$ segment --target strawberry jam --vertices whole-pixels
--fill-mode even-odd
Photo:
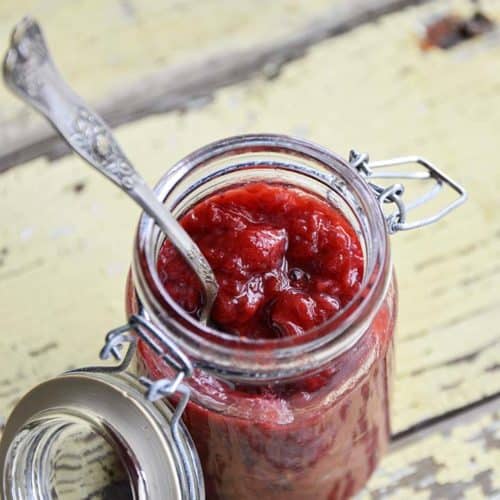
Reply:
[[[198,369],[189,381],[192,396],[183,417],[198,451],[203,469],[208,500],[332,500],[349,498],[365,484],[387,444],[389,434],[388,403],[395,307],[395,291],[392,283],[370,326],[354,346],[328,363],[296,378],[264,384],[235,383]],[[355,230],[340,211],[315,195],[287,185],[251,182],[212,194],[189,210],[181,219],[181,223],[203,252],[215,273],[220,287],[210,320],[216,328],[238,337],[269,340],[300,336],[329,319],[349,303],[361,286],[364,269],[363,250]],[[196,316],[202,306],[202,291],[197,278],[168,240],[160,250],[157,267],[161,281],[172,297],[189,313]],[[139,354],[146,370],[154,379],[169,373],[153,354],[140,345]]]
[[[206,257],[215,273],[220,289],[210,318],[220,330],[240,336],[262,339],[301,335],[307,330],[324,322],[348,302],[359,288],[363,270],[363,258],[361,246],[353,229],[342,214],[320,199],[297,189],[276,184],[250,183],[217,194],[197,205],[182,218],[182,224]],[[161,280],[173,298],[188,312],[196,314],[201,306],[202,293],[198,280],[185,261],[171,244],[167,243],[162,248],[159,256],[158,267]]]

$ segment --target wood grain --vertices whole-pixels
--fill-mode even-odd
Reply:
[[[281,0],[271,2],[244,0],[233,3],[221,0],[208,0],[201,3],[191,0],[162,2],[130,0],[85,1],[75,4],[59,1],[54,3],[49,11],[30,0],[24,0],[0,12],[0,37],[7,40],[8,31],[21,16],[30,11],[41,20],[57,62],[72,85],[114,126],[151,114],[199,106],[208,102],[216,89],[248,78],[258,73],[268,78],[276,77],[285,62],[301,57],[312,44],[377,18],[386,13],[424,0],[316,0],[305,2]],[[69,151],[49,126],[24,105],[13,99],[6,89],[0,88],[0,171],[10,166],[44,155],[54,158]],[[77,28],[71,19],[79,19]]]
[[[418,25],[437,8],[433,3],[383,17],[377,24],[364,25],[346,35],[315,45],[304,58],[288,63],[275,79],[258,78],[218,91],[212,102],[201,108],[149,117],[118,128],[118,137],[132,159],[152,183],[174,162],[198,146],[228,135],[257,130],[296,134],[323,144],[346,156],[352,146],[369,151],[374,159],[416,152],[430,158],[469,188],[470,199],[466,206],[435,227],[392,237],[395,263],[399,279],[401,303],[397,350],[397,371],[393,412],[394,431],[401,431],[423,421],[500,391],[499,348],[500,225],[498,221],[500,175],[495,163],[497,146],[492,133],[500,128],[500,74],[497,70],[500,48],[498,31],[448,51],[421,52],[417,39]],[[4,173],[0,178],[0,282],[1,326],[0,413],[6,414],[21,394],[36,382],[69,368],[94,362],[105,331],[123,321],[123,286],[131,254],[131,244],[138,211],[128,200],[73,156],[51,163],[41,158]],[[500,1],[487,2],[490,16],[500,20]],[[455,2],[455,9],[467,10],[467,2]]]
[[[415,436],[411,439],[394,445],[389,455],[384,459],[365,490],[359,496],[356,500],[402,499],[469,499],[497,498],[500,493],[500,477],[497,472],[500,461],[500,400],[497,401],[477,411],[462,414],[460,418],[446,421],[424,435]]]
[[[97,33],[104,23],[117,37],[87,39],[80,31],[63,47],[73,26],[64,23],[73,8],[86,15],[97,3],[89,0],[80,4],[53,3],[54,20],[47,12],[41,21],[53,24],[64,69],[96,103],[103,87],[114,88],[116,77],[125,84],[103,107],[118,120],[138,119],[118,129],[118,138],[137,165],[153,183],[171,164],[195,148],[223,136],[256,131],[286,132],[309,138],[346,155],[351,147],[369,151],[374,159],[416,152],[428,157],[466,186],[471,196],[466,206],[435,227],[392,236],[394,260],[398,275],[401,308],[396,350],[397,369],[393,407],[394,440],[391,451],[358,499],[392,499],[499,498],[500,428],[500,274],[499,171],[495,164],[497,145],[494,135],[500,127],[500,33],[496,31],[449,51],[420,52],[417,36],[422,22],[444,7],[441,1],[382,17],[377,24],[367,24],[343,36],[314,45],[303,58],[285,63],[275,60],[261,75],[259,59],[242,60],[249,73],[225,81],[220,72],[209,91],[253,74],[252,79],[213,93],[210,100],[187,102],[207,83],[203,79],[184,93],[182,84],[160,93],[162,79],[190,67],[206,68],[207,61],[195,60],[197,45],[205,45],[201,55],[222,53],[231,39],[239,48],[253,45],[271,25],[279,38],[328,7],[320,0],[311,2],[307,10],[300,4],[285,28],[277,20],[293,2],[277,1],[266,23],[242,13],[251,2],[239,2],[240,15],[231,16],[229,4],[223,10],[224,37],[212,30],[220,20],[211,17],[197,41],[183,40],[171,48],[170,59],[158,61],[162,38],[147,33],[155,27],[151,12],[164,24],[174,4],[181,6],[176,19],[169,19],[181,35],[194,14],[191,1],[166,3],[165,11],[154,11],[153,2],[105,3],[129,13],[132,20],[107,24],[102,19],[87,29]],[[0,175],[0,356],[0,415],[7,415],[21,394],[40,381],[67,369],[94,363],[106,330],[124,321],[123,292],[138,211],[122,194],[72,156],[52,162],[39,158]],[[54,150],[52,139],[41,149],[33,139],[37,121],[8,102],[0,90],[0,144],[31,145],[31,156]],[[161,65],[165,75],[148,79],[166,111],[178,95],[184,110],[139,119],[121,111],[132,96],[152,111],[131,82]],[[11,25],[28,0],[20,0],[15,10],[0,3],[0,36]],[[143,37],[151,52],[133,51],[123,41],[132,34]],[[485,2],[489,15],[500,23],[500,0]],[[117,71],[98,70],[109,53],[118,60]],[[94,60],[71,59],[75,46],[83,53],[90,47]],[[447,2],[455,12],[467,13],[470,8],[466,1]],[[76,70],[82,64],[93,70],[91,77]],[[19,143],[19,127],[25,126],[26,142]],[[220,8],[223,3],[207,0],[207,8]]]

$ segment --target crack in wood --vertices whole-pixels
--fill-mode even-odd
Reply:
[[[414,442],[423,436],[441,430],[445,430],[453,427],[459,421],[466,420],[477,416],[477,413],[488,413],[500,409],[500,391],[467,404],[421,421],[399,432],[392,434],[391,439],[391,447],[395,449],[405,445],[409,442]]]
[[[484,279],[489,278],[494,275],[500,274],[500,266],[495,266],[495,267],[486,271],[469,277],[464,279],[459,282],[459,286],[466,287],[470,285],[481,281]]]
[[[398,342],[407,342],[412,341],[429,333],[429,328],[425,328],[409,334],[407,334],[402,338],[397,338]]]
[[[488,349],[496,345],[500,342],[500,337],[493,341],[488,343],[477,349],[471,352],[466,354],[443,362],[430,365],[414,371],[410,372],[408,376],[415,376],[447,366],[464,363],[468,363],[475,360],[478,356]]]
[[[435,325],[432,330],[435,331],[440,329],[452,327],[457,325],[465,321],[469,320],[473,318],[498,309],[500,306],[500,304],[494,303],[494,304],[483,307],[470,311],[465,314],[456,316],[450,319],[445,322]],[[398,338],[398,342],[407,342],[412,341],[430,333],[431,330],[429,328],[426,328],[410,333],[401,338]]]
[[[498,243],[494,240],[500,236],[500,231],[493,234],[493,237],[478,240],[472,243],[469,243],[465,246],[456,249],[453,254],[434,255],[423,261],[416,263],[414,267],[415,271],[419,272],[435,265],[441,264],[444,262],[448,262],[457,256],[460,257],[466,257],[473,253],[476,249],[481,249],[490,244],[495,245]]]
[[[485,371],[488,372],[492,372],[496,371],[500,369],[500,363],[495,363],[491,365],[487,367],[486,367]]]
[[[366,0],[331,9],[329,13],[311,23],[292,35],[268,44],[256,45],[244,50],[225,52],[209,58],[199,63],[167,68],[120,91],[115,91],[95,107],[98,111],[111,126],[116,126],[136,120],[152,114],[163,113],[186,108],[194,101],[208,98],[220,88],[250,79],[260,74],[274,79],[284,65],[305,55],[308,49],[321,41],[344,34],[364,24],[375,21],[384,16],[411,6],[427,3],[431,0]],[[29,136],[19,137],[0,154],[0,172],[43,155],[53,160],[69,153],[69,149],[48,126],[41,126]]]
[[[451,383],[445,384],[442,385],[441,388],[442,389],[446,391],[450,390],[455,389],[460,386],[463,382],[463,380],[458,380]]]
[[[50,351],[58,348],[59,344],[56,342],[50,342],[36,349],[31,350],[28,352],[29,356],[33,357],[37,357],[41,355],[45,354]]]
[[[495,266],[493,268],[481,273],[465,278],[461,280],[454,285],[463,288],[467,288],[471,285],[476,284],[481,281],[492,277],[496,275],[500,274],[500,266]],[[440,287],[429,291],[429,295],[436,298],[444,295],[449,289],[452,285],[447,286],[449,287]]]
[[[460,315],[455,316],[445,322],[436,325],[435,329],[439,329],[453,327],[463,322],[484,314],[498,309],[500,306],[498,303],[495,303],[490,305],[472,310],[466,314]]]
[[[470,311],[465,314],[456,316],[450,319],[445,322],[435,325],[432,330],[434,331],[455,326],[474,317],[482,315],[491,311],[497,310],[500,306],[500,304],[494,303],[494,304],[483,307]],[[426,328],[407,334],[403,338],[398,338],[398,342],[409,342],[419,338],[425,335],[427,335],[432,331],[428,328]]]
[[[0,274],[0,282],[6,281],[23,275],[24,274],[40,267],[44,264],[44,260],[42,258],[38,258],[32,262],[24,265],[22,267],[11,269]]]

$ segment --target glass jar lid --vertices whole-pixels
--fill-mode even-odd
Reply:
[[[176,410],[164,399],[153,402],[144,397],[144,389],[137,379],[129,373],[113,370],[85,369],[66,373],[39,385],[22,398],[7,421],[0,445],[0,468],[2,472],[1,497],[5,500],[79,499],[87,497],[120,500],[149,500],[159,498],[168,498],[173,500],[204,499],[204,484],[199,459],[189,434],[181,422],[171,423],[176,417]]]

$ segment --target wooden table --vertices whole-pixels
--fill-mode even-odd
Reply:
[[[255,1],[131,0],[38,3],[28,0],[0,4],[0,39],[5,46],[10,27],[27,11],[41,20],[55,56],[68,80],[116,126],[117,137],[151,184],[180,157],[212,140],[240,133],[262,131],[293,134],[311,139],[347,156],[351,147],[368,151],[374,159],[417,153],[429,158],[466,186],[471,197],[466,205],[434,227],[391,237],[400,290],[400,314],[396,355],[397,369],[392,413],[394,435],[392,449],[360,498],[500,498],[500,174],[497,137],[500,127],[500,33],[497,29],[450,49],[422,51],[418,42],[423,22],[450,9],[461,16],[471,14],[467,1],[437,2],[382,0]],[[105,331],[124,321],[123,298],[124,281],[131,256],[131,244],[139,211],[120,192],[65,151],[48,126],[0,87],[0,328],[0,414],[7,415],[20,396],[35,383],[68,369],[95,362]],[[500,23],[500,0],[484,1],[485,13]]]

